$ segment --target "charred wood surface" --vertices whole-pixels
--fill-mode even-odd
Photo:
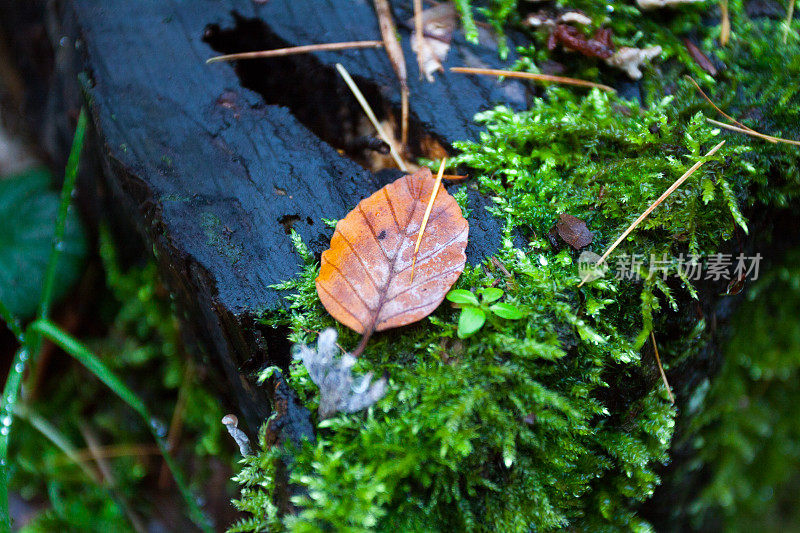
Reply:
[[[95,161],[104,174],[113,216],[130,220],[154,252],[193,341],[215,365],[252,432],[267,418],[275,401],[275,387],[257,387],[252,376],[269,363],[286,369],[290,357],[285,331],[258,327],[257,317],[287,305],[272,285],[295,276],[302,266],[289,237],[293,228],[317,255],[327,247],[331,232],[321,220],[342,218],[358,201],[400,174],[393,172],[371,173],[339,152],[361,112],[333,68],[338,61],[346,65],[381,117],[399,115],[401,89],[383,49],[324,52],[273,60],[207,65],[205,60],[219,53],[338,41],[381,39],[372,3],[361,0],[192,1],[149,0],[116,3],[68,0],[60,3],[4,4],[0,8],[4,21],[21,21],[32,28],[38,13],[53,50],[37,68],[54,67],[50,77],[40,74],[25,106],[31,131],[46,130],[53,139],[45,144],[57,164],[69,139],[70,119],[84,100],[93,117]],[[438,72],[436,84],[419,79],[408,27],[401,23],[412,11],[398,1],[397,16],[410,75],[412,151],[419,153],[424,138],[444,143],[477,137],[473,114],[501,102],[516,108],[524,105],[524,88],[520,83]],[[500,224],[484,210],[485,200],[474,193],[468,259],[474,263],[495,252],[500,236]],[[495,48],[468,45],[457,32],[446,65],[500,66]],[[314,437],[298,403],[285,423],[273,423],[287,438]],[[37,59],[24,56],[24,35],[15,47],[21,64],[31,71]],[[18,28],[6,26],[3,31],[13,36]]]

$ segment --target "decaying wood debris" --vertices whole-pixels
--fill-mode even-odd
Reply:
[[[314,383],[320,388],[320,399],[318,411],[320,421],[326,419],[339,412],[346,413],[356,412],[366,408],[383,398],[387,390],[387,380],[386,375],[372,384],[372,373],[359,377],[353,377],[352,369],[357,359],[348,353],[344,353],[340,358],[336,358],[337,348],[336,340],[337,334],[334,329],[330,328],[323,331],[319,336],[316,350],[302,344],[294,346],[294,357],[302,361]]]
[[[605,59],[606,63],[622,70],[626,72],[630,78],[637,80],[642,77],[641,67],[645,63],[657,57],[661,54],[662,50],[661,46],[653,46],[641,49],[628,47],[622,47],[611,56]]]

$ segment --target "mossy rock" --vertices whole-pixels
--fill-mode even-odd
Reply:
[[[710,337],[710,326],[695,310],[713,308],[728,288],[728,280],[699,284],[681,272],[678,258],[738,252],[734,241],[753,242],[750,227],[765,231],[759,220],[748,222],[743,213],[758,217],[772,209],[797,204],[799,158],[796,148],[724,131],[705,121],[715,113],[682,75],[697,77],[715,102],[755,129],[790,138],[798,138],[800,46],[795,32],[786,44],[779,43],[779,21],[749,19],[741,2],[731,2],[732,37],[729,47],[719,47],[717,21],[703,21],[703,6],[682,7],[674,13],[643,14],[627,4],[613,3],[615,16],[601,4],[583,1],[582,6],[596,23],[608,22],[620,44],[662,45],[664,60],[644,74],[639,101],[597,91],[549,88],[522,113],[499,107],[476,117],[487,128],[478,142],[455,143],[461,153],[452,164],[470,168],[481,191],[495,196],[491,212],[507,225],[497,258],[468,269],[455,287],[469,291],[496,285],[505,291],[505,300],[526,311],[523,321],[494,320],[467,340],[456,339],[457,311],[445,305],[420,324],[374,337],[355,370],[390,375],[390,393],[365,413],[341,415],[318,423],[315,442],[267,448],[249,459],[237,479],[244,487],[237,507],[253,515],[231,530],[354,531],[445,531],[648,530],[652,527],[638,512],[660,482],[658,471],[669,462],[676,417],[686,409],[694,383],[673,383],[679,394],[676,406],[670,403],[648,344],[651,332],[669,331],[661,356],[667,371],[691,369]],[[579,287],[578,252],[549,242],[546,236],[562,212],[582,218],[595,235],[589,250],[600,253],[694,162],[723,138],[727,143],[630,235],[611,258],[642,254],[644,277],[638,280],[603,278]],[[314,331],[337,326],[320,305],[313,282],[318,266],[299,242],[307,266],[299,277],[282,285],[292,303],[289,313],[265,316],[265,324],[291,326],[293,342],[312,342]],[[701,71],[686,52],[680,39],[689,33],[726,68],[715,79]],[[293,363],[288,380],[312,412],[318,400],[316,388],[301,365]],[[289,481],[295,490],[290,510],[276,506],[273,489],[281,483],[280,461],[291,463]],[[581,57],[574,68],[583,78],[607,81],[616,75]],[[354,347],[358,337],[339,325],[341,345]],[[520,51],[524,61],[541,61],[548,56],[540,50]],[[649,262],[669,257],[657,275],[647,276]],[[525,236],[525,245],[514,244],[514,232]]]

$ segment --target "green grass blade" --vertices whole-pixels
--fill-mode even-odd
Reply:
[[[11,526],[8,503],[9,466],[8,461],[8,448],[11,426],[15,413],[15,409],[26,365],[30,354],[38,354],[41,344],[38,335],[25,336],[18,322],[6,306],[0,304],[0,316],[23,345],[14,357],[4,388],[0,413],[0,489],[0,527],[10,530]],[[58,263],[62,248],[68,210],[77,177],[80,158],[88,122],[86,112],[82,108],[78,121],[66,169],[59,208],[57,215],[52,248],[45,276],[38,314],[39,318],[47,318],[51,304]]]
[[[44,280],[44,284],[41,297],[38,316],[45,319],[49,316],[58,263],[62,251],[68,211],[77,178],[81,153],[83,146],[88,122],[86,111],[82,109],[79,116],[70,153],[68,158],[56,222],[52,248]]]
[[[77,450],[67,438],[60,433],[56,427],[24,404],[18,404],[15,409],[15,414],[20,418],[27,421],[30,425],[45,437],[81,469],[88,478],[98,485],[103,485],[96,472],[87,466],[85,462],[80,458]]]
[[[170,455],[166,442],[156,429],[153,418],[150,414],[143,401],[129,388],[89,350],[85,346],[52,323],[46,320],[38,320],[31,325],[29,329],[42,335],[53,342],[69,354],[90,371],[142,417],[161,451],[166,463],[172,474],[177,486],[183,497],[189,510],[189,515],[195,523],[205,531],[213,531],[207,518],[199,507],[180,470]]]
[[[30,355],[24,345],[17,351],[11,365],[3,391],[2,404],[0,411],[0,527],[7,531],[11,530],[11,518],[9,512],[8,487],[10,478],[9,474],[8,449],[11,426],[22,380],[25,364]]]

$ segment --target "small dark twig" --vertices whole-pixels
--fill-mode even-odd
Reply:
[[[353,41],[349,42],[325,43],[310,45],[306,45],[268,50],[237,53],[213,57],[207,60],[206,63],[251,59],[278,57],[324,51],[333,51],[350,49],[373,48],[378,48],[384,46],[383,41]]]

